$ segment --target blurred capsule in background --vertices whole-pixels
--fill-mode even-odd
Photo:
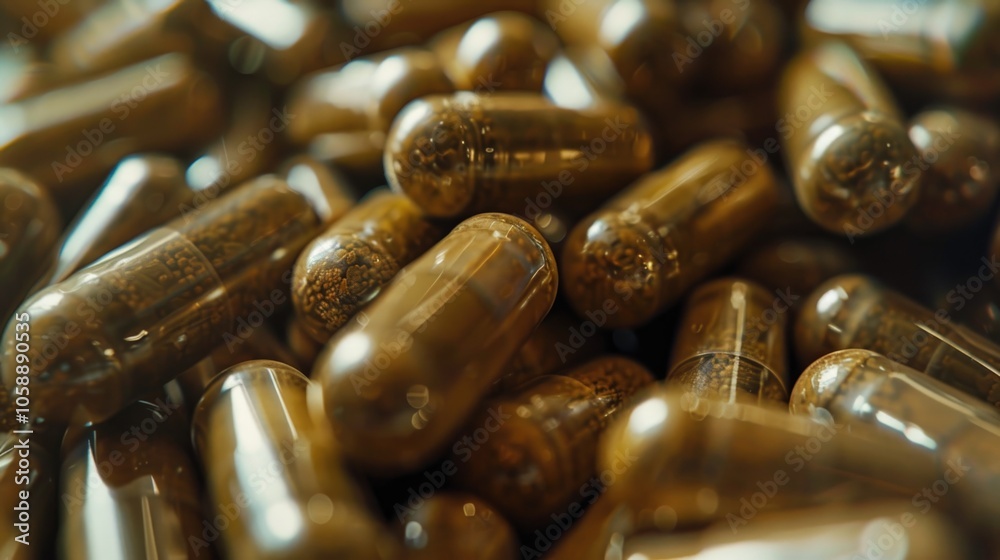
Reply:
[[[7,103],[21,99],[49,89],[60,83],[59,79],[50,61],[40,55],[39,49],[33,48],[29,45],[19,46],[16,51],[12,48],[0,48],[0,103]],[[0,33],[3,33],[2,23],[0,25]]]
[[[404,196],[386,190],[375,191],[308,245],[297,260],[292,279],[292,300],[302,328],[317,342],[326,343],[334,333],[379,293],[382,288],[405,266],[426,251],[444,235],[444,228],[427,220],[416,206]]]
[[[384,164],[387,178],[393,190],[406,194],[430,216],[458,218],[486,211],[503,211],[525,216],[531,203],[544,210],[551,206],[585,212],[652,167],[652,144],[649,129],[637,110],[627,105],[609,103],[590,110],[575,110],[556,106],[539,94],[519,93],[498,93],[488,96],[462,91],[452,96],[429,96],[413,102],[399,114],[387,138]]]
[[[907,224],[915,231],[926,233],[950,233],[967,227],[985,215],[992,206],[1000,186],[1000,126],[992,117],[972,113],[955,107],[943,107],[922,111],[909,121],[909,136],[919,154],[918,164],[922,182],[920,199],[909,215]]]
[[[23,445],[31,436],[3,432],[0,436],[0,509],[4,514],[0,528],[0,556],[8,560],[42,560],[55,557],[51,550],[55,533],[59,507],[56,482],[57,468],[47,450],[34,442]]]
[[[540,235],[523,220],[503,214],[482,214],[464,221],[429,251],[401,271],[370,306],[334,336],[317,360],[312,376],[322,385],[322,412],[331,422],[347,456],[376,474],[400,474],[426,464],[442,451],[502,375],[510,359],[552,307],[558,283],[554,257]]]
[[[689,296],[675,343],[667,381],[698,396],[733,401],[761,402],[765,401],[786,402],[788,397],[788,376],[786,352],[786,325],[791,303],[785,294],[772,292],[750,281],[726,278],[701,285]]]
[[[930,310],[885,287],[872,278],[862,275],[846,275],[833,278],[820,286],[804,301],[795,325],[795,346],[800,365],[804,366],[831,352],[853,348],[864,349],[882,354],[895,361],[927,374],[947,384],[995,405],[1000,404],[1000,348],[988,340],[953,322],[947,309]],[[949,294],[949,302],[963,300],[960,292],[954,291]],[[988,263],[979,270],[988,270]]]
[[[396,557],[397,547],[368,506],[368,498],[359,481],[342,465],[339,453],[321,436],[309,417],[307,403],[308,379],[294,368],[277,362],[251,361],[230,368],[217,377],[199,403],[192,424],[192,435],[205,475],[211,511],[211,525],[195,536],[199,546],[219,538],[228,557],[261,559],[312,558],[383,560]]]
[[[402,529],[398,531],[405,552],[400,556],[406,560],[513,560],[518,558],[518,538],[510,524],[491,506],[474,495],[452,492],[440,492],[426,500],[418,509],[408,511],[409,515],[400,518]]]
[[[739,275],[753,280],[766,287],[786,294],[787,303],[793,310],[798,308],[804,298],[822,283],[835,276],[860,270],[860,263],[844,244],[820,237],[788,236],[752,248],[737,265]]]
[[[744,144],[734,141],[716,141],[697,146],[666,167],[643,177],[574,227],[562,254],[563,290],[578,315],[603,314],[609,327],[634,327],[645,323],[672,304],[697,281],[722,266],[767,225],[779,195],[775,177],[766,163],[759,163]]]
[[[285,327],[285,344],[295,359],[295,361],[301,365],[304,371],[312,371],[316,360],[325,345],[318,342],[304,329],[301,319],[293,315],[288,321]]]
[[[4,41],[13,49],[21,49],[28,45],[39,43],[43,44],[67,32],[86,18],[103,4],[105,0],[93,0],[67,1],[55,4],[43,4],[35,0],[3,0],[0,4],[0,31],[3,31]]]
[[[832,232],[844,235],[851,239],[883,230],[901,221],[918,200],[920,184],[919,155],[908,137],[900,112],[892,95],[876,73],[843,44],[826,43],[799,54],[784,70],[778,97],[779,129],[787,167],[800,205],[805,213],[819,225]]]
[[[697,97],[683,99],[675,113],[670,118],[669,134],[661,134],[656,138],[660,153],[673,157],[698,143],[721,137],[741,139],[754,147],[754,152],[764,161],[780,150],[775,132],[776,112],[776,90],[772,87],[753,89],[725,96],[709,98]]]

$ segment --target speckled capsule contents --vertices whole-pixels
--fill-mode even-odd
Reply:
[[[849,349],[828,354],[811,365],[805,370],[793,389],[790,409],[793,413],[823,416],[847,427],[870,426],[902,444],[933,450],[941,476],[952,488],[954,495],[941,497],[942,507],[957,504],[966,523],[984,525],[990,529],[1000,509],[992,495],[983,490],[1000,486],[1000,413],[995,408],[913,369],[869,350]],[[925,493],[922,501],[929,502]]]
[[[387,138],[384,163],[388,182],[395,191],[405,193],[431,217],[463,217],[488,210],[526,215],[531,204],[586,211],[652,167],[652,144],[649,129],[636,108],[610,102],[590,110],[576,110],[556,106],[540,94],[521,92],[499,92],[489,95],[462,92],[449,96],[429,96],[410,103],[398,116]]]
[[[919,160],[915,163],[920,170],[922,183],[920,199],[909,215],[907,225],[918,232],[935,233],[958,231],[981,218],[988,212],[996,198],[1000,184],[1000,124],[990,116],[975,114],[953,106],[924,110],[909,121],[909,136],[919,153]]]
[[[508,90],[527,90],[540,91],[546,66],[559,50],[559,42],[552,29],[536,19],[518,12],[498,12],[469,23],[439,33],[427,45],[439,58],[456,89],[490,93],[497,89]]]
[[[525,533],[551,522],[550,516],[564,511],[595,471],[598,439],[603,430],[636,391],[654,381],[648,370],[634,361],[619,357],[603,357],[558,375],[543,376],[511,393],[485,403],[481,412],[474,416],[466,426],[470,430],[482,427],[492,431],[488,440],[474,450],[465,445],[458,451],[454,462],[459,465],[455,481],[458,486],[484,497]]]
[[[30,440],[26,451],[21,442],[31,439],[30,435],[5,433],[0,436],[0,509],[3,513],[0,528],[0,557],[11,560],[38,560],[54,557],[50,550],[55,530],[54,520],[58,518],[58,505],[56,477],[56,466],[48,452],[36,442]],[[20,492],[29,492],[27,503],[28,521],[28,546],[14,539],[23,534],[14,524],[21,523],[20,513],[16,508],[26,509],[21,503]],[[25,453],[30,466],[23,470],[19,464],[24,458]]]
[[[308,378],[288,365],[268,361],[248,361],[219,374],[199,403],[192,424],[192,435],[205,475],[212,515],[224,515],[235,507],[241,514],[230,520],[228,529],[220,531],[223,547],[228,557],[264,559],[307,558],[382,560],[395,557],[396,547],[369,509],[365,491],[341,462],[337,449],[321,436],[309,416],[307,405]]]
[[[778,112],[782,117],[778,126],[796,196],[803,211],[819,225],[830,231],[853,238],[883,230],[899,222],[918,199],[920,183],[918,169],[907,165],[918,158],[892,95],[874,71],[844,44],[828,43],[803,52],[786,67],[779,87]]]
[[[702,285],[691,294],[679,328],[666,380],[698,396],[717,398],[732,402],[739,400],[750,402],[776,401],[785,402],[788,397],[788,375],[786,359],[786,314],[790,307],[777,295],[750,281],[726,278]]]
[[[455,560],[513,560],[519,557],[517,536],[510,524],[490,505],[474,495],[452,492],[438,492],[420,506],[401,519],[402,524],[398,533],[404,548],[402,556],[405,560],[437,560],[445,558]]]
[[[807,295],[824,282],[835,276],[859,270],[860,264],[847,245],[818,237],[797,236],[780,238],[756,248],[748,253],[740,262],[737,269],[739,275],[755,281],[768,288],[786,294],[787,304],[796,310]]]
[[[347,456],[374,472],[389,475],[410,471],[428,462],[447,445],[504,372],[506,364],[552,307],[558,282],[554,258],[541,236],[523,220],[504,214],[482,214],[464,221],[429,251],[401,271],[366,310],[336,334],[318,358],[312,376],[322,384],[322,411],[332,424]]]
[[[321,190],[332,185],[301,185],[297,191],[275,176],[264,176],[205,206],[201,211],[154,230],[61,282],[36,294],[20,310],[31,315],[31,378],[33,414],[50,422],[100,422],[194,364],[230,338],[241,337],[237,321],[252,313],[271,313],[288,295],[277,288],[290,281],[292,265],[300,249],[330,221],[345,212],[349,204],[339,193]],[[13,358],[0,363],[7,387],[15,385]],[[8,329],[4,342],[6,355],[13,356],[14,333]]]
[[[190,456],[187,419],[182,406],[166,398],[135,402],[110,420],[77,436],[68,436],[60,479],[61,503],[59,556],[68,560],[81,560],[103,558],[213,558],[211,545],[202,539],[202,497],[198,472]]]
[[[358,311],[378,295],[379,291],[405,266],[428,249],[445,234],[444,227],[427,220],[419,209],[407,197],[381,189],[369,196],[308,245],[297,260],[292,279],[292,300],[302,327],[319,343],[324,343]]]
[[[645,176],[574,227],[562,253],[563,290],[578,314],[606,313],[608,327],[634,327],[644,323],[676,301],[693,284],[722,265],[765,227],[780,197],[774,174],[766,164],[758,164],[740,142],[726,140],[702,144],[661,170]]]
[[[800,364],[804,366],[830,352],[851,348],[865,349],[882,354],[895,361],[927,374],[945,383],[995,405],[1000,404],[1000,347],[960,325],[951,322],[947,313],[942,310],[934,312],[883,286],[872,278],[862,275],[843,275],[830,280],[815,290],[803,304],[795,325],[795,345]]]

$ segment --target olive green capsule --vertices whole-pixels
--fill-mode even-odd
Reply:
[[[741,260],[738,269],[739,275],[755,281],[768,288],[786,294],[786,304],[796,310],[805,297],[827,280],[835,276],[859,270],[860,263],[844,244],[818,237],[790,236],[780,238],[756,248]]]
[[[401,271],[362,314],[337,332],[317,360],[312,375],[322,385],[321,415],[327,416],[348,457],[375,472],[386,474],[404,473],[429,462],[446,447],[503,373],[506,365],[552,306],[558,282],[554,258],[541,236],[523,220],[503,214],[482,214],[464,221],[435,246]]]
[[[489,439],[475,449],[463,444],[455,446],[456,464],[460,465],[455,480],[459,487],[484,497],[524,532],[539,528],[551,521],[551,516],[566,510],[595,471],[598,439],[606,426],[627,403],[635,392],[653,381],[652,375],[638,363],[619,357],[603,357],[556,375],[545,375],[523,386],[513,393],[485,403],[481,412],[473,417],[466,426],[491,430]]]
[[[233,367],[217,376],[198,405],[193,422],[193,439],[204,470],[213,519],[229,519],[225,530],[213,521],[228,557],[254,559],[311,558],[337,560],[385,560],[397,557],[398,548],[368,506],[368,499],[362,487],[341,462],[340,454],[321,436],[309,416],[307,406],[308,378],[288,365],[268,361],[250,361]]]
[[[57,467],[44,447],[33,441],[31,435],[17,434],[8,432],[0,436],[0,511],[3,519],[0,525],[0,557],[11,560],[39,560],[55,557],[50,550],[58,516],[56,473]]]
[[[450,492],[441,492],[428,499],[419,507],[400,519],[402,525],[398,532],[404,547],[403,557],[407,560],[437,560],[445,558],[455,560],[513,560],[518,558],[517,536],[510,524],[488,504],[475,496]]]

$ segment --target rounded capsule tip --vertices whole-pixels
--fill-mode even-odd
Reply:
[[[828,280],[815,289],[803,302],[795,323],[794,335],[796,352],[802,365],[809,364],[827,354],[850,347],[852,343],[851,337],[856,323],[864,318],[864,314],[857,308],[854,296],[861,289],[876,289],[875,281],[865,275],[857,274],[846,274]]]
[[[815,415],[817,409],[826,409],[837,394],[842,384],[848,377],[853,370],[866,360],[878,355],[870,351],[861,349],[849,349],[838,351],[825,355],[806,368],[793,388],[791,394],[789,409],[793,414]]]

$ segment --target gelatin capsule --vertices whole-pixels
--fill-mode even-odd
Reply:
[[[552,307],[558,282],[554,258],[541,236],[522,219],[495,213],[475,216],[461,223],[438,244],[401,271],[370,306],[336,334],[318,358],[312,376],[322,384],[323,412],[332,424],[347,456],[375,472],[387,474],[406,472],[427,463],[448,444],[504,372],[504,367]]]
[[[828,43],[804,52],[791,62],[784,72],[778,95],[779,131],[799,205],[810,218],[829,231],[855,237],[880,231],[900,221],[917,201],[919,190],[919,173],[906,165],[918,159],[917,153],[909,138],[894,99],[880,78],[847,47],[841,44]]]
[[[850,349],[835,352],[822,357],[805,370],[793,389],[790,410],[794,413],[827,417],[851,429],[871,427],[902,444],[929,451],[936,458],[939,474],[925,482],[931,494],[923,492],[913,497],[914,505],[936,503],[935,507],[957,507],[965,522],[995,534],[995,519],[1000,510],[993,494],[985,489],[996,489],[1000,483],[1000,413],[993,407],[922,373],[869,350]],[[952,487],[947,495],[942,495],[939,485],[945,482]]]
[[[419,507],[400,519],[403,524],[399,532],[405,551],[402,557],[408,560],[513,560],[518,558],[517,536],[510,524],[490,505],[473,495],[451,492],[441,492],[428,499]]]
[[[39,560],[55,557],[51,550],[58,513],[56,467],[46,450],[36,442],[30,441],[33,437],[19,434],[5,433],[0,436],[0,509],[3,513],[0,525],[0,557],[9,560]],[[23,519],[17,507],[23,509],[21,494],[28,492],[27,520]],[[27,521],[27,531],[22,531],[15,525]],[[27,452],[21,444],[28,440]]]
[[[110,420],[79,435],[68,435],[60,480],[62,503],[60,520],[59,557],[68,560],[123,558],[212,558],[211,548],[199,538],[202,532],[202,502],[198,471],[190,457],[187,420],[180,404],[161,399],[141,400],[131,405]]]
[[[853,254],[842,244],[818,237],[788,236],[758,247],[741,260],[738,270],[739,275],[753,280],[768,288],[787,294],[786,302],[792,309],[797,309],[804,298],[824,282],[835,276],[859,270],[860,264]]]
[[[373,193],[308,245],[298,258],[293,274],[292,301],[302,326],[317,342],[324,343],[358,311],[378,295],[380,291],[401,269],[427,250],[446,233],[441,226],[428,221],[414,204],[404,196],[382,190]]]
[[[398,116],[387,138],[384,164],[387,178],[394,191],[405,193],[430,216],[455,218],[487,211],[502,211],[525,215],[530,203],[586,211],[652,167],[652,145],[649,130],[638,110],[626,105],[608,104],[592,110],[575,110],[556,106],[539,94],[508,91],[487,96],[463,91],[453,96],[429,96],[410,103]]]
[[[217,526],[227,557],[244,559],[319,558],[382,560],[396,557],[397,547],[368,507],[367,497],[359,482],[346,470],[336,449],[323,439],[310,419],[307,406],[308,378],[288,365],[268,361],[250,361],[220,373],[197,406],[192,424],[192,436],[205,473],[213,520],[228,515],[228,528]]]
[[[994,119],[952,107],[923,110],[909,121],[909,136],[917,150],[919,158],[915,163],[920,169],[922,185],[920,199],[908,216],[908,227],[919,232],[939,233],[959,230],[981,218],[988,212],[996,198],[1000,181],[1000,126]]]
[[[1000,405],[1000,348],[988,340],[951,321],[946,310],[932,311],[885,287],[872,278],[862,275],[844,275],[829,280],[814,291],[803,304],[795,325],[795,346],[801,365],[806,365],[822,356],[838,350],[857,348],[876,352],[995,405]]]
[[[619,102],[625,98],[625,85],[607,54],[595,46],[580,45],[566,48],[554,56],[546,69],[543,85],[543,93],[558,106],[576,109],[585,109],[595,107],[606,101]]]
[[[456,464],[460,464],[455,481],[458,486],[485,498],[518,527],[525,531],[540,528],[579,497],[580,489],[594,475],[598,440],[604,429],[635,392],[654,380],[646,368],[631,360],[619,357],[603,357],[558,375],[545,375],[513,392],[484,404],[482,410],[466,424],[470,429],[498,425],[487,441],[474,450],[466,445],[456,446]]]
[[[573,228],[562,255],[563,286],[566,296],[579,314],[601,311],[607,314],[608,327],[633,327],[643,324],[673,303],[693,284],[725,263],[759,231],[763,229],[778,201],[779,191],[774,175],[766,164],[758,164],[744,144],[733,141],[716,141],[695,147],[673,163],[642,178]]]
[[[698,396],[716,398],[732,402],[739,400],[750,402],[776,401],[785,403],[788,398],[788,374],[786,360],[786,313],[790,308],[779,296],[752,282],[729,278],[712,281],[697,288],[690,296],[679,328],[666,381]]]
[[[310,239],[349,208],[337,185],[287,182],[274,176],[262,177],[205,206],[201,211],[154,230],[61,282],[39,292],[20,309],[30,315],[32,336],[31,360],[32,414],[49,421],[83,423],[102,421],[198,362],[230,337],[237,337],[249,314],[272,312],[288,296],[275,288],[290,281],[293,260]],[[1,363],[7,387],[15,386],[13,357]],[[6,355],[13,356],[14,332],[8,329],[4,342]]]
[[[398,44],[402,41],[413,43],[429,39],[435,34],[450,27],[499,11],[510,10],[531,14],[536,12],[537,0],[483,0],[472,2],[465,0],[439,0],[410,3],[388,0],[344,0],[338,3],[346,21],[351,27],[354,50],[348,49],[353,56],[362,50],[378,50],[389,44]]]
[[[560,45],[552,29],[530,16],[516,12],[499,12],[443,32],[431,40],[428,46],[435,52],[456,89],[488,94],[498,90],[516,90],[541,91],[546,66],[556,54]]]

